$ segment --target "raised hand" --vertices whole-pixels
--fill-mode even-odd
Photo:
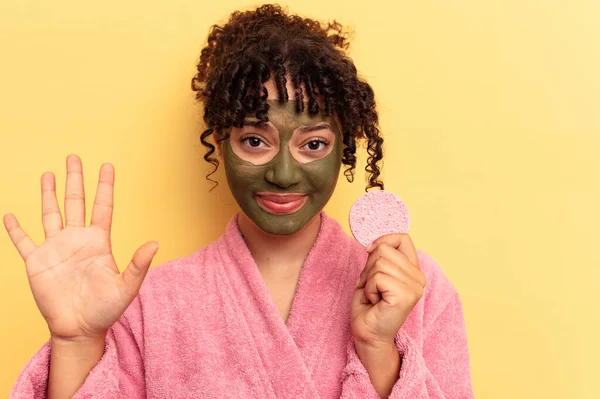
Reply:
[[[414,307],[422,297],[427,280],[425,274],[421,271],[415,247],[409,235],[397,233],[385,235],[374,241],[366,250],[369,254],[365,267],[362,272],[356,286],[351,306],[352,331],[357,348],[361,346],[380,347],[387,346],[395,349],[394,338]]]
[[[158,242],[148,242],[137,249],[125,271],[120,273],[112,254],[110,238],[111,225],[113,213],[114,169],[110,163],[103,164],[100,169],[98,185],[90,225],[85,224],[85,202],[82,165],[79,156],[71,155],[67,157],[67,172],[64,209],[65,213],[65,227],[57,201],[54,174],[48,171],[41,176],[42,218],[46,241],[38,247],[23,230],[13,214],[4,215],[4,225],[12,241],[25,262],[27,275],[36,303],[47,323],[52,337],[56,339],[73,340],[102,337],[124,312],[137,294],[158,247]]]

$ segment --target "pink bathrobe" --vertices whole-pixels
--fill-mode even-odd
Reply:
[[[74,398],[367,398],[379,398],[355,350],[350,322],[350,304],[356,281],[365,264],[367,254],[362,246],[343,232],[338,223],[323,213],[320,231],[303,267],[287,323],[283,320],[239,231],[236,215],[227,225],[225,234],[211,244],[187,256],[167,262],[150,270],[137,297],[108,333],[103,357],[92,370]],[[403,359],[398,379],[389,397],[400,399],[437,398],[453,399],[472,398],[469,358],[461,301],[454,287],[433,259],[423,251],[417,250],[421,267],[428,281],[423,295],[396,336],[397,348]],[[48,378],[50,346],[47,341],[24,367],[11,392],[10,398],[44,398]]]

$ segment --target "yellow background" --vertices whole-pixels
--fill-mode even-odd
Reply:
[[[411,209],[411,236],[416,245],[436,258],[462,296],[470,347],[474,391],[477,398],[600,398],[599,374],[600,276],[600,211],[600,3],[594,0],[332,1],[289,1],[290,11],[325,20],[333,17],[356,31],[350,54],[375,90],[387,146],[384,173],[386,188],[398,194]],[[0,215],[12,211],[38,244],[42,239],[39,178],[45,170],[56,172],[60,203],[63,198],[66,155],[77,152],[83,159],[88,200],[93,198],[99,167],[104,160],[114,163],[117,175],[113,241],[116,259],[123,268],[136,247],[156,238],[162,243],[154,265],[186,254],[218,237],[235,208],[222,173],[217,174],[221,186],[210,194],[199,140],[200,118],[189,83],[210,25],[224,20],[232,10],[256,4],[238,1],[107,1],[91,3],[72,0],[34,1],[3,0],[0,4]],[[6,396],[20,369],[49,335],[30,292],[22,261],[4,232],[0,238],[0,396]],[[363,192],[362,174],[353,185],[342,182],[326,210],[345,225],[350,204]]]

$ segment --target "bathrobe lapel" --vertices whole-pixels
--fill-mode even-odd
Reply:
[[[271,387],[276,397],[314,398],[319,396],[315,380],[321,349],[326,346],[328,333],[337,326],[332,325],[337,318],[333,315],[340,310],[340,295],[334,294],[340,292],[348,256],[344,248],[346,242],[337,223],[322,213],[322,222],[317,238],[303,265],[287,324],[283,320],[250,252],[243,239],[237,223],[237,215],[228,223],[226,232],[218,244],[218,252],[230,283],[236,295],[236,301],[250,333],[251,344],[256,347],[259,357],[257,364],[262,365],[270,379]]]

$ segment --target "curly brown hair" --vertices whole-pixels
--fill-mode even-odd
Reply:
[[[265,4],[252,11],[234,11],[224,26],[213,25],[210,30],[206,45],[202,50],[197,66],[197,73],[192,80],[192,88],[196,92],[196,99],[204,104],[204,118],[207,128],[201,135],[200,140],[207,149],[204,159],[215,167],[207,176],[208,180],[217,169],[220,162],[213,156],[216,147],[207,140],[215,132],[219,142],[228,138],[227,128],[241,127],[246,116],[253,113],[257,119],[266,123],[269,106],[267,102],[268,92],[263,84],[273,76],[278,91],[279,101],[287,102],[286,75],[290,77],[295,90],[296,112],[301,113],[305,109],[304,96],[308,96],[308,111],[312,116],[320,112],[318,96],[322,94],[324,115],[337,114],[341,122],[344,148],[342,162],[346,167],[344,173],[349,182],[353,181],[356,162],[356,146],[358,140],[365,139],[368,156],[366,170],[369,182],[367,188],[378,187],[383,189],[383,182],[379,181],[380,171],[379,162],[383,156],[383,139],[380,134],[373,90],[368,83],[358,77],[354,63],[345,53],[349,45],[347,34],[338,22],[334,21],[323,26],[317,21],[295,15],[289,15],[277,4]],[[306,93],[301,89],[303,82]]]

